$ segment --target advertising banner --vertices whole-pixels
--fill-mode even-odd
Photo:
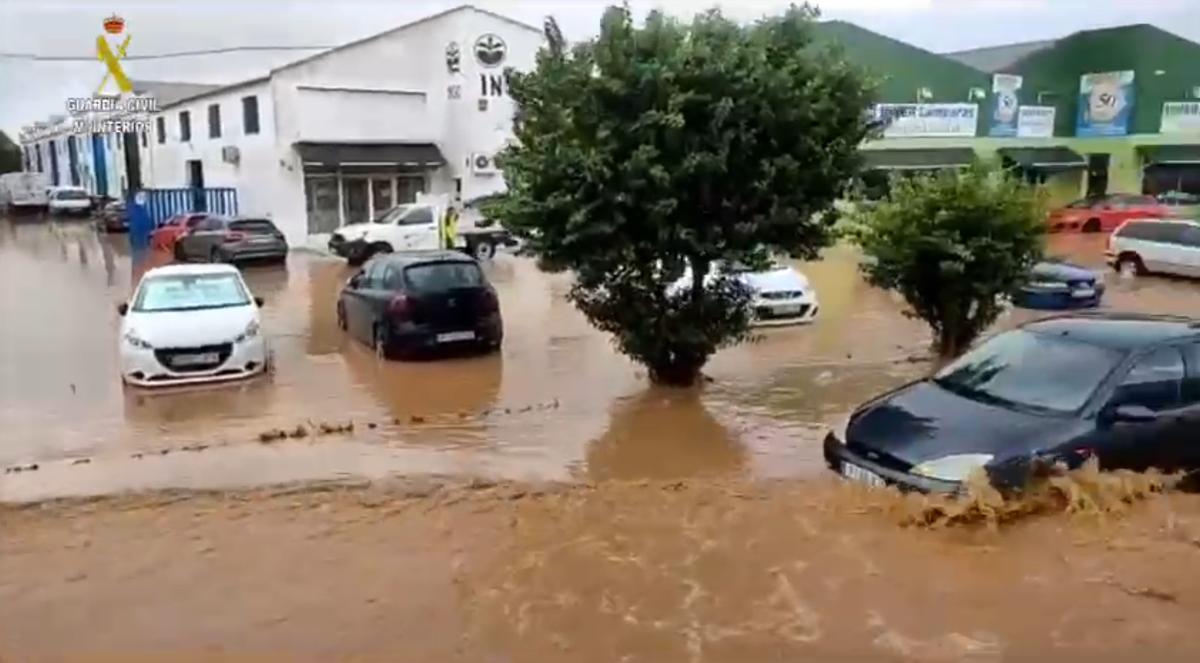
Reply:
[[[1160,133],[1167,134],[1200,134],[1200,101],[1192,101],[1188,102],[1164,102],[1163,107],[1160,128]]]
[[[978,105],[967,103],[945,103],[943,104],[880,104],[876,106],[876,117],[885,124],[884,137],[975,137],[978,117]]]
[[[1023,83],[1023,78],[1017,75],[1003,74],[994,74],[992,87],[993,97],[991,120],[989,135],[996,137],[1009,137],[1018,135],[1018,125],[1019,91]]]
[[[1056,115],[1056,108],[1052,106],[1023,106],[1019,107],[1016,133],[1017,137],[1026,138],[1035,138],[1052,137],[1054,133],[1054,127]]]
[[[1112,136],[1128,134],[1134,99],[1134,71],[1129,71],[1084,74],[1080,79],[1079,107],[1076,125],[1076,136]]]

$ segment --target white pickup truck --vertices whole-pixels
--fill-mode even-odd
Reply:
[[[452,237],[446,247],[443,230],[449,205],[447,196],[418,194],[416,202],[397,206],[370,222],[343,226],[332,233],[328,245],[331,252],[345,258],[351,265],[359,265],[377,253],[418,250],[458,249],[481,260],[491,259],[499,246],[516,246],[517,242],[505,229],[485,225],[476,207],[468,204],[460,213],[453,225]]]

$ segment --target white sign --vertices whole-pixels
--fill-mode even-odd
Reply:
[[[1171,134],[1191,133],[1200,134],[1200,101],[1191,101],[1189,102],[1167,102],[1163,104],[1160,128],[1160,133]]]
[[[1017,127],[1017,137],[1039,138],[1053,136],[1056,112],[1054,106],[1020,106],[1018,110]]]
[[[972,137],[976,135],[978,112],[978,105],[966,103],[944,103],[942,104],[878,104],[875,109],[876,118],[885,124],[884,137]]]

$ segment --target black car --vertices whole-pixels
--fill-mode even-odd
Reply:
[[[844,476],[877,485],[889,484],[927,492],[955,492],[974,469],[982,468],[994,485],[1004,489],[1021,488],[1038,465],[1061,463],[1074,468],[1095,455],[1102,469],[1193,471],[1200,468],[1200,321],[1172,317],[1080,313],[1032,322],[1020,328],[994,336],[930,378],[911,383],[866,403],[851,415],[842,430],[830,432],[823,445],[828,466]]]
[[[465,348],[487,351],[498,349],[503,339],[503,325],[497,296],[476,260],[457,251],[419,251],[376,255],[357,273],[349,279],[338,299],[337,318],[340,327],[372,347],[383,357],[405,355],[421,351],[446,350]]]
[[[235,262],[250,260],[285,261],[288,251],[288,245],[282,232],[269,219],[255,218],[231,218],[213,215],[207,217],[188,227],[174,242],[175,259],[182,261]]]
[[[1036,309],[1056,309],[1093,308],[1099,306],[1105,290],[1105,286],[1096,273],[1081,266],[1055,259],[1038,262],[1030,271],[1028,279],[1013,296],[1014,304],[1023,308]]]
[[[127,232],[129,229],[129,219],[127,205],[124,200],[112,200],[103,204],[99,209],[99,215],[96,223],[99,229],[105,232]]]

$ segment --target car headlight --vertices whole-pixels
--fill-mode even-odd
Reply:
[[[137,336],[135,331],[129,330],[123,336],[124,341],[135,348],[144,349],[153,349],[153,345]]]
[[[260,332],[260,324],[256,321],[251,321],[246,327],[242,333],[235,338],[235,342],[240,343],[258,336]]]
[[[934,479],[959,482],[965,481],[970,474],[975,470],[983,467],[993,459],[993,454],[954,454],[921,463],[912,469],[912,473]]]

